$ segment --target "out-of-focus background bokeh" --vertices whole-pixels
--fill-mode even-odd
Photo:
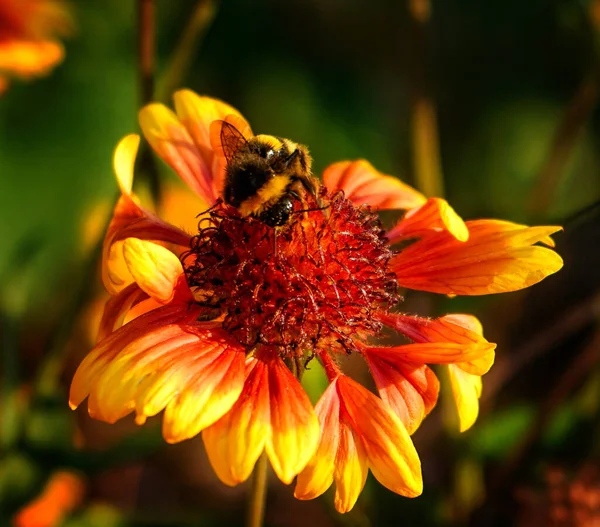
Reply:
[[[359,0],[224,0],[220,3],[157,0],[157,98],[169,90],[171,58],[192,18],[197,24],[190,66],[177,84],[227,101],[241,110],[258,132],[280,135],[310,146],[317,173],[334,160],[363,158],[427,192],[442,192],[463,218],[496,217],[519,222],[565,225],[565,232],[555,237],[566,268],[528,291],[482,298],[454,298],[412,293],[406,295],[406,310],[434,316],[450,311],[475,313],[483,322],[488,340],[498,343],[496,366],[485,376],[480,418],[469,432],[459,435],[450,398],[443,393],[438,406],[413,437],[423,463],[424,496],[411,500],[391,494],[371,477],[353,512],[340,517],[333,509],[331,492],[312,502],[295,501],[292,488],[271,479],[265,520],[269,526],[490,526],[513,525],[600,526],[600,112],[600,2],[596,0],[405,1]],[[247,487],[227,488],[212,473],[199,438],[168,447],[161,438],[158,417],[139,429],[129,417],[114,425],[91,421],[83,408],[73,413],[67,406],[68,386],[75,367],[93,344],[94,324],[104,299],[98,271],[98,245],[117,191],[111,168],[112,149],[124,134],[138,131],[136,116],[139,106],[136,2],[87,0],[70,4],[77,31],[66,41],[66,60],[47,77],[30,82],[15,82],[0,99],[0,526],[46,527],[33,521],[35,510],[45,510],[57,527],[232,526],[242,525]],[[163,197],[176,178],[161,164]]]

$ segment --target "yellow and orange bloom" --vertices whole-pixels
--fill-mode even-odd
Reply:
[[[276,474],[286,484],[298,476],[295,494],[300,500],[314,498],[336,483],[335,507],[342,513],[351,509],[361,492],[369,469],[384,486],[401,495],[413,497],[422,493],[421,463],[410,437],[437,402],[440,382],[430,365],[447,366],[462,430],[468,429],[477,417],[482,375],[492,366],[496,346],[485,339],[477,318],[453,313],[434,320],[397,312],[401,286],[451,295],[475,295],[512,291],[530,286],[562,268],[562,259],[547,246],[558,227],[531,227],[491,220],[463,221],[444,199],[428,198],[390,176],[383,175],[364,160],[335,163],[324,172],[320,198],[325,205],[303,210],[299,200],[287,224],[275,228],[252,216],[245,216],[222,200],[224,168],[220,160],[219,136],[210,133],[211,123],[220,119],[234,119],[249,137],[251,129],[238,112],[225,103],[184,90],[175,94],[176,113],[157,103],[140,111],[141,128],[152,147],[182,178],[197,195],[201,216],[196,232],[189,233],[166,222],[142,206],[132,190],[133,168],[140,137],[125,136],[115,151],[114,164],[121,195],[103,245],[103,279],[111,296],[102,317],[99,341],[77,370],[71,387],[70,404],[74,409],[87,398],[90,415],[111,423],[134,411],[138,424],[164,410],[163,435],[168,442],[181,441],[201,433],[213,468],[222,481],[231,486],[247,480],[260,454],[265,451]],[[314,409],[301,385],[302,372],[313,359],[322,365],[330,383]],[[370,369],[379,395],[372,393],[343,373],[341,358],[355,352],[364,358]],[[386,233],[375,212],[382,209],[405,210],[402,219]],[[382,340],[385,327],[406,338],[406,344],[393,345]]]
[[[26,80],[33,77],[46,75],[58,64],[64,59],[64,49],[56,37],[67,36],[72,30],[72,21],[65,5],[59,0],[0,0],[0,94],[8,87],[11,78]]]

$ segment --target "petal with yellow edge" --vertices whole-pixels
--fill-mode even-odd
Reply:
[[[389,353],[367,352],[365,355],[372,375],[381,398],[390,406],[401,420],[410,434],[414,433],[426,416],[431,412],[437,401],[439,390],[439,382],[435,374],[427,365],[411,363],[403,360],[395,354]]]
[[[234,486],[246,480],[250,475],[256,462],[263,451],[268,437],[271,432],[270,421],[269,376],[267,363],[254,358],[248,358],[246,365],[246,378],[243,389],[235,405],[226,415],[214,424],[203,431],[203,438],[209,460],[219,479],[227,485]]]
[[[316,449],[319,433],[318,421],[306,393],[279,357],[248,358],[247,363],[248,375],[241,395],[231,411],[219,421],[202,433],[210,462],[220,479],[226,484],[233,486],[244,481],[249,477],[260,454],[265,450],[278,477],[287,485],[303,469]]]
[[[294,494],[296,498],[304,500],[315,498],[324,493],[335,480],[336,486],[334,504],[338,512],[343,513],[350,511],[353,507],[364,486],[368,472],[367,456],[359,436],[345,417],[343,411],[343,404],[340,399],[336,378],[325,391],[321,397],[315,408],[319,420],[321,431],[319,446],[313,458],[304,470],[299,474]]]
[[[206,152],[199,150],[187,129],[174,112],[163,105],[158,103],[152,103],[141,109],[139,113],[139,121],[144,135],[154,150],[183,180],[204,201],[210,204],[214,203],[218,196],[214,191],[212,167],[212,158],[206,158]]]
[[[340,512],[346,512],[352,509],[364,485],[368,466],[381,484],[397,493],[411,498],[422,493],[422,479],[419,459],[408,433],[399,419],[385,403],[359,384],[344,375],[338,375],[323,394],[316,408],[322,429],[317,452],[305,470],[299,475],[295,495],[298,499],[310,499],[321,494],[334,479],[336,486],[335,508]]]
[[[113,165],[119,186],[121,190],[121,195],[117,203],[103,243],[103,256],[102,273],[104,285],[109,292],[114,295],[134,281],[123,256],[123,239],[130,237],[167,242],[183,246],[189,246],[190,235],[183,231],[165,222],[151,212],[146,210],[139,205],[137,197],[131,192],[133,179],[133,170],[139,144],[139,136],[132,134],[123,138],[116,147],[113,159]]]
[[[530,227],[493,220],[476,220],[466,222],[470,237],[466,242],[460,242],[447,231],[434,233],[408,246],[390,261],[390,265],[400,285],[408,288],[445,294],[468,295],[479,295],[514,291],[533,285],[559,270],[563,264],[561,257],[550,249],[534,245],[538,242],[546,243],[548,236],[562,229],[555,226]]]
[[[427,198],[411,187],[403,183],[393,176],[385,175],[378,171],[366,160],[358,160],[354,161],[344,161],[335,163],[326,168],[323,174],[323,183],[331,193],[343,190],[347,199],[359,206],[366,204],[378,210],[395,209],[411,209],[424,204]]]
[[[459,241],[465,241],[469,238],[469,234],[466,224],[454,210],[445,200],[438,198],[430,198],[426,203],[420,206],[409,210],[396,226],[386,234],[391,243],[396,243],[402,240],[412,238],[424,236],[432,232],[447,231]]]
[[[294,493],[296,498],[304,500],[316,498],[325,492],[333,482],[337,456],[340,440],[340,401],[337,391],[337,380],[334,380],[322,394],[315,408],[320,427],[320,434],[318,447],[313,457],[303,471],[298,476],[297,483]]]
[[[267,439],[265,448],[272,466],[279,479],[289,485],[292,480],[306,465],[313,455],[317,447],[319,436],[319,425],[314,409],[304,389],[281,359],[277,358],[269,361],[269,388],[271,433]]]
[[[135,238],[127,238],[123,245],[123,255],[129,271],[134,280],[145,293],[160,303],[165,304],[170,303],[179,291],[182,300],[192,300],[192,295],[186,284],[185,277],[182,265],[177,256],[164,247],[148,241]]]
[[[448,370],[452,391],[456,406],[459,420],[459,430],[463,432],[469,429],[475,422],[478,416],[479,410],[479,401],[482,391],[482,380],[480,376],[468,373],[457,365],[448,365]]]
[[[481,353],[473,354],[461,360],[457,360],[456,364],[473,374],[482,375],[487,372],[494,362],[496,345],[487,341],[483,336],[483,332],[481,324],[477,318],[471,315],[459,314],[448,315],[435,319],[399,314],[390,314],[378,313],[377,317],[379,321],[401,333],[417,343],[453,343],[475,349],[479,349]]]
[[[355,381],[344,375],[339,378],[338,388],[348,419],[362,440],[368,459],[368,464],[375,477],[382,485],[396,493],[409,497],[415,497],[422,493],[423,486],[420,462],[418,455],[407,431],[399,419],[384,402]]]
[[[426,343],[444,341],[471,345],[488,341],[483,336],[483,328],[480,322],[476,317],[466,314],[451,314],[435,319],[397,314],[378,314],[378,319],[386,325],[395,329],[416,342]],[[464,431],[471,427],[477,418],[479,407],[478,402],[482,387],[481,375],[486,372],[493,363],[494,357],[493,350],[470,362],[459,362],[448,365],[449,376],[459,418],[460,431]]]
[[[114,422],[136,409],[138,423],[142,423],[147,416],[156,414],[168,405],[176,405],[175,400],[188,390],[194,390],[198,397],[206,397],[205,411],[211,414],[214,421],[227,412],[239,394],[243,383],[243,367],[245,352],[238,343],[223,330],[218,323],[199,323],[197,319],[202,310],[182,303],[159,308],[139,317],[113,333],[98,344],[82,362],[75,375],[71,386],[70,406],[75,409],[89,394],[88,409],[91,416],[110,422]],[[214,387],[219,386],[227,375],[232,378],[226,384],[228,389],[215,392]],[[229,406],[223,404],[224,391],[228,393]],[[185,421],[186,415],[182,415],[180,425]],[[194,421],[189,426],[198,426]],[[204,390],[209,392],[207,397]]]

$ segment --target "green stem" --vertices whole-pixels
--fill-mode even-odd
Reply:
[[[139,86],[140,108],[154,100],[155,82],[155,19],[156,9],[155,0],[138,0],[138,16]],[[145,147],[140,153],[140,165],[141,171],[147,179],[149,188],[155,203],[160,203],[160,182],[157,164],[149,148]]]
[[[267,457],[264,451],[259,458],[255,466],[252,478],[251,485],[247,518],[246,527],[263,527],[265,507],[267,492]]]
[[[215,0],[199,0],[188,22],[183,31],[174,51],[171,56],[166,69],[160,80],[158,90],[158,100],[165,102],[171,95],[176,90],[182,87],[182,84],[194,56],[197,51],[199,43],[212,23],[216,14],[218,2]]]
[[[435,102],[430,92],[430,83],[427,77],[427,30],[431,13],[431,5],[430,0],[409,0],[408,4],[413,26],[413,45],[415,50],[413,54],[412,75],[413,102],[412,106],[411,127],[413,167],[416,185],[425,195],[442,197],[444,193],[444,186],[439,145],[439,137]]]

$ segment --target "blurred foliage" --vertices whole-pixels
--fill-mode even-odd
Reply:
[[[444,186],[449,200],[464,218],[498,217],[514,221],[565,223],[565,234],[556,238],[567,269],[529,292],[482,299],[432,299],[416,293],[406,296],[407,311],[435,314],[451,310],[476,313],[483,321],[488,339],[499,343],[497,365],[485,379],[480,421],[463,436],[447,425],[451,404],[441,404],[414,437],[423,463],[425,495],[412,501],[389,493],[370,477],[355,510],[341,518],[332,508],[332,491],[314,502],[297,502],[290,489],[272,480],[267,507],[267,525],[361,526],[412,525],[529,525],[529,507],[517,498],[525,488],[545,496],[547,468],[558,465],[571,475],[582,465],[598,464],[600,368],[593,333],[600,303],[600,211],[589,207],[600,200],[600,123],[597,100],[600,66],[598,54],[599,3],[594,0],[541,0],[493,2],[449,0],[432,3],[432,16],[422,35],[415,31],[406,2],[223,0],[198,49],[191,52],[192,64],[182,84],[236,105],[258,131],[280,135],[309,145],[318,171],[337,159],[366,158],[383,171],[414,183],[410,116],[420,70],[437,107]],[[113,426],[91,421],[83,412],[71,413],[66,404],[66,392],[74,367],[91,345],[86,303],[100,291],[90,224],[102,224],[116,193],[110,153],[121,136],[137,130],[138,97],[135,2],[95,1],[71,2],[79,31],[66,45],[66,62],[46,79],[14,85],[0,100],[0,314],[2,346],[0,494],[0,527],[11,525],[13,514],[38,495],[53,472],[64,467],[80,470],[89,483],[85,501],[63,523],[63,527],[197,526],[240,525],[246,488],[227,489],[216,480],[197,439],[168,447],[161,441],[157,419],[139,430],[129,418]],[[157,56],[159,79],[195,6],[194,0],[158,1]],[[322,377],[316,364],[305,380],[313,400],[321,389]],[[552,197],[544,210],[531,208],[540,188]],[[587,105],[578,104],[584,82],[591,82]],[[548,167],[558,175],[555,183],[546,177]],[[580,357],[588,357],[587,367],[576,369]],[[172,177],[161,164],[162,177]]]

